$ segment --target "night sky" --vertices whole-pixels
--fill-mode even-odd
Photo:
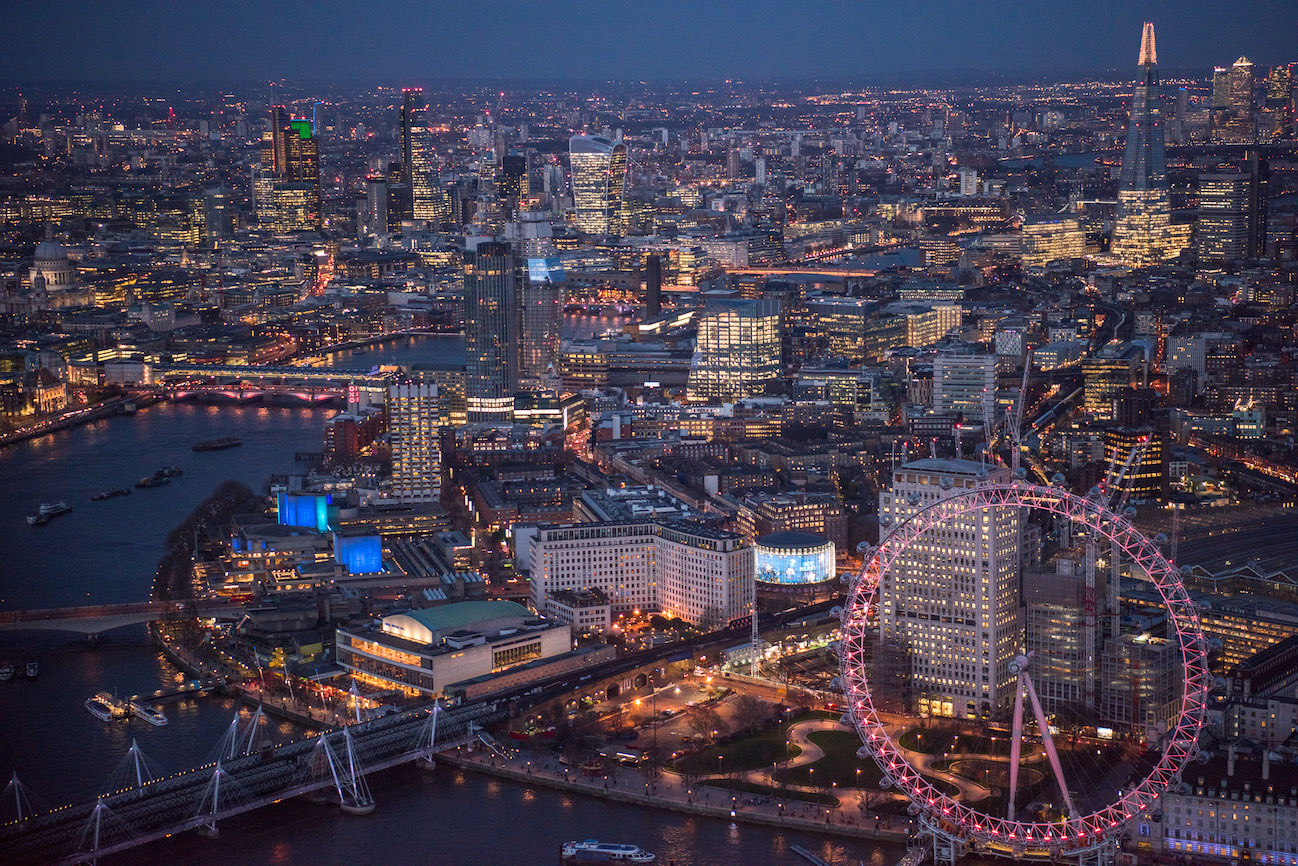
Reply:
[[[6,31],[0,58],[0,81],[236,83],[278,79],[348,81],[475,79],[673,80],[692,79],[922,79],[924,73],[1008,73],[1012,78],[1134,68],[1143,20],[1155,21],[1161,67],[1197,72],[1245,54],[1261,68],[1298,59],[1298,7],[1293,0],[1252,2],[1225,0],[1167,0],[1163,2],[1007,2],[1000,0],[853,2],[785,2],[781,0],[547,0],[461,3],[421,0],[0,0],[0,20]]]

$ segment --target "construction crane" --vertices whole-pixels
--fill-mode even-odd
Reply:
[[[1087,534],[1085,553],[1084,615],[1085,619],[1083,634],[1086,678],[1085,683],[1085,698],[1089,706],[1095,706],[1095,666],[1097,642],[1096,569],[1098,552],[1095,532]],[[1124,509],[1134,486],[1132,468],[1142,463],[1153,436],[1147,434],[1131,449],[1121,467],[1117,466],[1118,448],[1113,450],[1104,482],[1093,492],[1102,504],[1119,513]],[[1120,548],[1113,541],[1110,552],[1107,603],[1110,618],[1109,627],[1110,637],[1117,637],[1119,625]]]
[[[1019,393],[1014,404],[1012,417],[1007,409],[1007,422],[1011,451],[1010,456],[1012,473],[1015,478],[1021,477],[1020,467],[1022,444],[1022,421],[1024,406],[1026,402],[1027,390],[1032,354],[1029,349],[1024,361],[1022,378]]]

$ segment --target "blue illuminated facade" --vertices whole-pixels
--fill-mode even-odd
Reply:
[[[352,574],[377,573],[383,570],[382,538],[378,535],[344,535],[336,532],[332,534],[335,561],[341,564]]]
[[[811,533],[793,531],[772,534],[758,538],[755,543],[755,574],[757,582],[784,586],[802,586],[822,583],[835,577],[835,548],[832,542]]]
[[[332,493],[280,491],[277,496],[278,521],[280,525],[311,527],[320,533],[329,529],[329,507],[332,503]]]

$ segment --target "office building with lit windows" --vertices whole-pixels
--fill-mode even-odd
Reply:
[[[1022,231],[1022,267],[1044,266],[1050,262],[1083,258],[1086,252],[1085,233],[1079,220],[1071,217],[1035,219],[1024,224]]]
[[[937,354],[933,368],[933,408],[936,413],[961,412],[970,420],[981,421],[985,408],[990,411],[994,405],[996,386],[996,367],[997,359],[995,355],[972,355],[948,353]]]
[[[437,385],[423,383],[400,383],[389,386],[387,392],[387,408],[392,458],[392,496],[402,503],[436,502],[441,496],[441,466],[439,431],[442,423]]]
[[[597,136],[580,135],[570,138],[570,164],[576,227],[585,234],[620,234],[623,230],[623,214],[627,167],[627,146],[621,141],[613,141]]]
[[[1141,76],[1133,89],[1126,143],[1119,180],[1118,211],[1111,247],[1112,254],[1125,263],[1137,266],[1154,264],[1176,258],[1189,244],[1190,225],[1172,224],[1166,165],[1164,130],[1153,24],[1145,23],[1139,58]]]
[[[531,597],[534,608],[546,611],[550,595],[558,591],[594,588],[606,594],[613,614],[652,611],[705,626],[721,626],[751,612],[754,589],[754,548],[743,536],[683,520],[641,520],[604,522],[540,527],[530,539]]]
[[[271,108],[269,133],[263,136],[259,169],[253,180],[259,221],[276,231],[293,231],[319,228],[321,224],[320,165],[319,148],[312,119],[306,118],[293,118],[284,106],[278,105]]]
[[[1083,376],[1083,410],[1093,418],[1101,420],[1114,420],[1116,416],[1113,400],[1115,396],[1129,388],[1136,380],[1140,359],[1134,356],[1102,357],[1084,358],[1081,363]]]
[[[1118,427],[1105,429],[1103,434],[1105,455],[1105,462],[1122,467],[1135,448],[1148,438],[1141,460],[1130,468],[1124,478],[1123,487],[1130,490],[1130,499],[1137,502],[1159,500],[1166,495],[1166,461],[1162,437],[1157,430],[1147,427]]]
[[[767,389],[781,374],[781,335],[779,302],[771,299],[755,300],[719,300],[710,302],[699,318],[697,343],[688,378],[688,398],[695,402],[730,401],[765,394]]]
[[[900,672],[908,685],[907,698],[911,710],[936,716],[978,719],[1004,715],[1012,703],[1015,678],[1008,666],[1021,650],[1020,581],[1021,511],[1014,508],[991,508],[951,519],[921,536],[893,561],[878,587],[878,617],[881,642],[902,658],[909,669]],[[1010,470],[965,460],[929,459],[910,462],[893,470],[891,486],[880,494],[881,535],[885,538],[916,512],[942,498],[948,491],[974,489],[981,481],[1010,481]]]
[[[1200,193],[1196,245],[1198,259],[1203,262],[1223,263],[1247,258],[1249,181],[1248,176],[1240,172],[1199,174]]]
[[[449,201],[441,187],[439,174],[436,167],[426,118],[427,110],[422,89],[403,89],[403,101],[400,117],[400,130],[403,171],[403,178],[408,183],[411,200],[411,212],[414,220],[441,224],[450,218]]]
[[[519,366],[520,332],[516,263],[510,244],[494,241],[482,241],[464,253],[466,359],[467,363],[465,386],[468,422],[508,422],[512,419],[513,397],[517,387]]]

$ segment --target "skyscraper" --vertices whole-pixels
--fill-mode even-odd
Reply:
[[[390,385],[386,394],[392,456],[392,496],[402,502],[436,502],[440,495],[441,473],[439,430],[441,423],[437,386],[430,384],[408,382]]]
[[[308,118],[292,118],[284,106],[278,105],[271,108],[271,127],[268,135],[263,137],[260,170],[254,184],[259,220],[279,231],[319,228],[321,224],[320,168],[318,144],[312,120]]]
[[[534,380],[539,380],[555,368],[559,350],[564,291],[561,286],[554,284],[548,276],[534,280],[530,275],[522,284],[520,374]]]
[[[1206,263],[1223,263],[1245,258],[1248,244],[1248,176],[1240,171],[1201,173],[1199,179],[1199,209],[1196,236],[1196,249],[1199,260]]]
[[[700,316],[697,343],[688,378],[688,396],[691,401],[733,400],[762,395],[780,375],[781,347],[780,307],[778,301],[771,299],[755,300],[720,300],[711,302]]]
[[[410,185],[411,215],[414,220],[442,223],[449,218],[449,207],[442,190],[432,151],[431,137],[427,125],[427,110],[422,89],[403,89],[403,101],[400,118],[403,173],[405,182]]]
[[[1166,167],[1165,146],[1153,23],[1146,23],[1143,30],[1139,61],[1142,77],[1134,86],[1118,194],[1119,204],[1111,249],[1114,256],[1137,267],[1176,258],[1189,243],[1189,226],[1171,225]]]
[[[662,267],[661,257],[656,254],[650,254],[646,259],[645,277],[646,285],[645,303],[646,307],[646,315],[650,317],[658,316],[661,311]]]
[[[510,244],[495,241],[482,241],[465,252],[466,401],[469,422],[502,422],[511,420],[513,396],[517,388],[519,364],[520,325],[515,258]]]
[[[627,168],[627,149],[625,143],[596,136],[581,135],[570,138],[570,159],[575,215],[577,228],[586,234],[620,234],[623,229],[623,209]]]
[[[1230,109],[1236,116],[1248,116],[1252,115],[1255,80],[1254,64],[1242,55],[1232,66],[1230,74]]]
[[[988,718],[1007,710],[1013,699],[1014,677],[1008,667],[1020,650],[1021,626],[1019,574],[1021,565],[1021,512],[1014,508],[992,508],[951,520],[925,534],[894,561],[878,587],[878,617],[881,642],[903,653],[909,710],[941,717]],[[939,499],[945,490],[973,488],[982,481],[1010,481],[1010,470],[962,460],[917,460],[894,469],[891,487],[881,492],[879,512],[883,539],[919,510]]]

